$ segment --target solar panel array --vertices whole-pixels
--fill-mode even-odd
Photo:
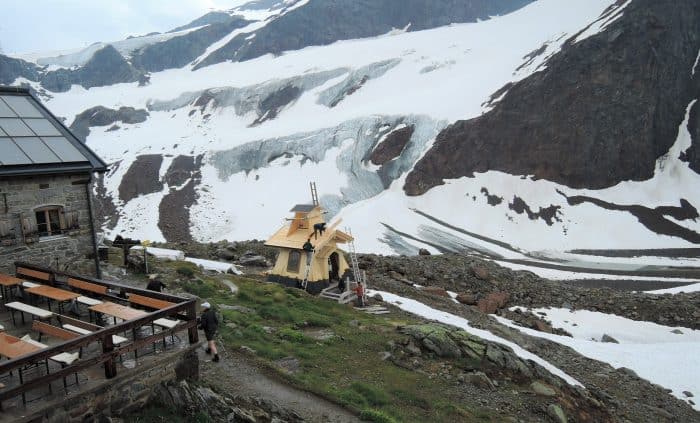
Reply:
[[[75,147],[64,135],[60,128],[37,107],[29,96],[7,95],[0,95],[0,165],[25,165],[58,163],[85,162],[89,159]]]

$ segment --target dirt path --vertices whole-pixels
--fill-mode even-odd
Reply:
[[[218,363],[211,362],[211,356],[206,355],[202,348],[199,352],[200,364],[200,375],[203,381],[230,395],[237,395],[255,398],[262,398],[284,408],[293,410],[309,422],[330,422],[334,423],[349,422],[359,422],[358,417],[342,407],[308,392],[295,388],[267,375],[264,370],[259,368],[247,358],[239,354],[222,351],[222,360]]]

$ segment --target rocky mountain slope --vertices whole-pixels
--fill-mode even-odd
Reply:
[[[42,99],[112,165],[98,187],[102,225],[109,234],[168,241],[265,238],[274,231],[290,206],[307,200],[308,181],[316,180],[328,218],[341,217],[357,236],[359,250],[386,253],[415,254],[421,247],[433,251],[477,251],[491,257],[520,257],[538,250],[641,248],[689,248],[700,240],[698,155],[699,11],[695,2],[574,0],[565,4],[554,0],[490,2],[478,0],[409,1],[397,9],[392,1],[303,1],[256,1],[228,11],[215,11],[169,32],[104,43],[56,56],[0,57],[0,82],[31,85]]]

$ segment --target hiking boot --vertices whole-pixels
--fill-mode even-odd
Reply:
[[[207,354],[211,354],[211,350],[208,346],[205,350],[206,355]]]
[[[220,360],[220,358],[218,354],[215,354],[215,355],[212,361],[215,362],[219,362]]]

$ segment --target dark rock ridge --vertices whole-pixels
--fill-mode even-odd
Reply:
[[[111,109],[101,106],[97,106],[86,110],[77,115],[70,127],[71,131],[80,139],[84,142],[90,132],[90,127],[103,126],[107,126],[119,121],[128,124],[140,123],[145,121],[149,115],[149,111],[142,109],[135,109],[131,107],[121,107],[117,110]]]
[[[474,22],[478,19],[486,20],[491,16],[509,13],[531,2],[531,0],[506,0],[495,2],[488,0],[406,0],[399,2],[392,0],[311,0],[310,2],[281,16],[255,32],[255,38],[249,39],[250,33],[240,34],[224,46],[210,55],[195,68],[202,67],[230,60],[235,61],[243,61],[253,59],[270,53],[278,55],[285,51],[295,50],[314,45],[327,45],[340,40],[369,37],[386,33],[395,28],[406,28],[411,31],[433,28],[453,23]]]
[[[23,77],[29,80],[36,81],[38,80],[38,71],[36,65],[33,64],[20,59],[13,58],[0,54],[0,84],[7,85],[11,85],[18,77]]]
[[[139,196],[161,191],[163,188],[163,184],[160,180],[159,173],[163,160],[163,156],[159,154],[138,155],[122,178],[119,188],[119,199],[125,203]]]
[[[197,198],[196,187],[201,183],[201,168],[203,156],[181,156],[176,157],[169,167],[163,179],[170,188],[169,192],[164,196],[159,205],[159,215],[158,226],[167,242],[175,242],[192,241],[192,236],[190,232],[190,207],[196,203]]]
[[[668,216],[678,220],[694,220],[699,217],[697,209],[684,199],[680,199],[680,207],[668,206],[661,206],[652,209],[641,205],[620,205],[604,201],[596,198],[578,195],[580,196],[565,196],[569,205],[578,205],[587,202],[608,210],[627,211],[638,219],[638,221],[648,229],[658,234],[672,236],[681,238],[689,242],[700,244],[700,233],[680,225],[665,217]]]
[[[215,22],[192,32],[157,43],[146,46],[133,54],[131,61],[134,67],[147,72],[157,72],[167,69],[183,67],[194,60],[205,52],[207,47],[225,36],[235,29],[245,26],[250,22],[239,17],[232,17],[227,14],[222,13],[228,17],[225,21]],[[202,19],[211,14],[207,14]]]
[[[376,165],[382,165],[399,156],[410,139],[415,129],[414,125],[409,125],[394,130],[387,135],[386,138],[375,147],[370,156],[370,161]]]
[[[234,17],[228,13],[219,11],[214,11],[206,14],[196,19],[185,25],[177,27],[167,32],[172,33],[182,31],[188,29],[195,28],[207,25],[226,23],[230,22]]]
[[[573,37],[566,41],[561,51],[550,58],[544,69],[513,85],[492,110],[474,119],[456,122],[439,134],[434,145],[408,176],[404,188],[408,195],[420,195],[449,178],[457,178],[491,170],[546,179],[575,188],[605,188],[624,180],[645,180],[653,175],[656,159],[666,153],[675,140],[688,105],[700,92],[700,75],[691,73],[700,45],[700,10],[696,0],[633,0],[624,10],[621,17],[600,33],[578,42]],[[697,152],[692,161],[697,166]]]
[[[96,52],[90,60],[83,66],[75,70],[64,69],[48,72],[41,78],[41,85],[52,92],[64,92],[69,90],[73,84],[80,85],[86,88],[105,86],[121,83],[137,82],[143,78],[143,74],[128,63],[112,45],[108,45]]]

